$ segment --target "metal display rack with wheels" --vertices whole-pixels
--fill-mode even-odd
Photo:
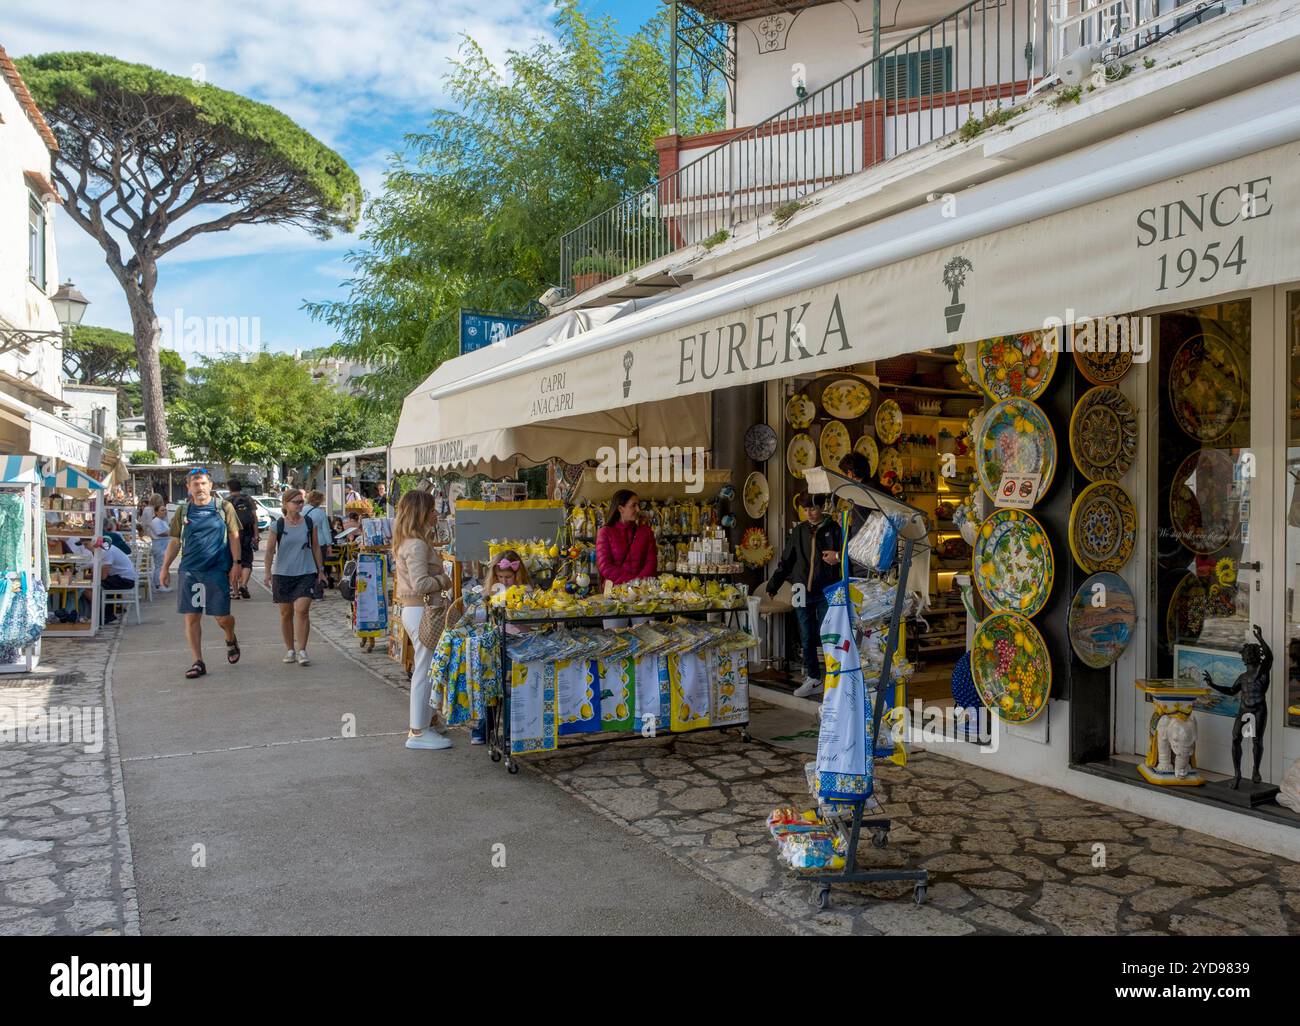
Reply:
[[[893,665],[905,603],[910,570],[915,554],[928,548],[928,522],[923,511],[874,489],[820,468],[808,471],[810,488],[852,501],[857,506],[870,512],[902,514],[907,520],[900,532],[901,551],[894,565],[887,571],[870,575],[881,579],[896,575],[898,581],[889,618],[880,677],[875,687],[876,696],[866,743],[873,749],[885,708],[885,701],[893,683]],[[857,799],[826,801],[819,796],[817,776],[814,772],[810,787],[824,817],[835,824],[847,840],[844,869],[802,874],[813,884],[814,900],[820,909],[828,909],[831,886],[839,884],[906,881],[914,883],[914,900],[920,905],[927,894],[928,872],[921,869],[885,869],[863,870],[856,868],[857,850],[863,829],[870,832],[874,848],[886,848],[892,821],[888,818],[867,817],[867,805],[879,805],[872,794]],[[855,642],[861,647],[862,630],[855,624]],[[869,691],[864,682],[864,698]]]
[[[509,774],[518,774],[520,762],[510,751],[510,696],[511,664],[506,645],[507,638],[506,625],[521,627],[551,626],[562,623],[567,626],[602,627],[609,617],[593,616],[583,617],[507,619],[502,610],[494,609],[489,613],[497,629],[502,683],[500,702],[487,708],[487,745],[491,761],[504,763]],[[683,736],[714,731],[737,730],[745,743],[751,742],[747,714],[745,720],[680,732],[656,730],[647,736],[638,730],[627,732],[607,732],[557,745],[554,751],[562,751],[575,748],[669,736]],[[745,607],[718,607],[699,609],[638,614],[628,614],[635,621],[651,620],[658,621],[682,618],[704,619],[710,614],[725,614],[726,622],[734,626],[738,615],[746,612]]]

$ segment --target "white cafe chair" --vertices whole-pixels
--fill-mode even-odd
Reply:
[[[141,624],[140,607],[140,575],[137,570],[137,577],[132,588],[116,590],[101,588],[101,595],[105,605],[111,604],[120,608],[130,605],[134,607],[136,623]],[[124,615],[120,611],[118,615]]]
[[[152,555],[152,546],[146,541],[137,541],[133,549],[133,560],[136,568],[139,587],[142,593],[147,593],[146,598],[152,602],[154,597],[152,589],[153,560]]]

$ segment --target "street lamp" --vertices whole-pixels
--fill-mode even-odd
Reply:
[[[65,281],[50,299],[61,329],[57,331],[49,331],[0,327],[0,355],[15,349],[27,354],[30,346],[43,342],[65,342],[73,327],[80,323],[89,302],[71,281]]]
[[[89,302],[70,280],[63,282],[51,299],[58,322],[65,330],[80,324]]]

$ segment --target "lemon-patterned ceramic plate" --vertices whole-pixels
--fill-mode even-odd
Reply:
[[[822,393],[822,405],[827,414],[837,419],[848,420],[859,418],[867,412],[872,400],[871,389],[865,384],[850,378],[837,380],[826,386]]]
[[[843,422],[832,420],[821,429],[819,444],[822,465],[830,470],[838,472],[841,459],[853,450],[849,433]]]
[[[987,495],[995,498],[1004,474],[1040,474],[1040,486],[1035,501],[1042,499],[1050,487],[1057,462],[1057,450],[1054,432],[1044,412],[1030,400],[1016,397],[999,402],[989,409],[980,420],[975,438],[978,475],[982,486]]]
[[[863,435],[854,446],[854,451],[865,457],[869,462],[871,475],[875,476],[879,462],[879,451],[875,439],[868,435]]]
[[[752,472],[745,481],[742,494],[744,507],[747,515],[753,519],[761,519],[766,513],[770,499],[769,486],[765,476],[760,472]]]
[[[801,433],[794,436],[790,441],[787,448],[787,467],[795,478],[802,479],[804,471],[816,465],[818,456],[817,446],[809,435]]]
[[[1041,611],[1050,596],[1054,577],[1054,557],[1051,545],[1040,523],[1030,514],[1014,509],[998,509],[980,525],[974,550],[975,581],[981,596],[991,610],[1015,612],[1031,618]]]
[[[807,395],[800,393],[791,397],[785,408],[785,417],[787,422],[792,428],[801,431],[811,425],[816,415],[816,408],[812,401]]]
[[[896,401],[889,399],[882,402],[876,412],[874,420],[877,438],[881,444],[891,445],[901,436],[903,427],[903,416],[901,408]]]
[[[880,454],[878,478],[884,483],[886,475],[892,473],[900,476],[902,469],[902,459],[898,451],[892,447],[885,447]]]

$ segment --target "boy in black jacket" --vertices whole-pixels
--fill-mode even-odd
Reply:
[[[840,554],[842,539],[839,524],[825,517],[821,497],[801,492],[796,501],[808,518],[790,532],[776,569],[767,585],[768,596],[774,596],[787,579],[805,588],[804,604],[795,603],[795,613],[799,621],[805,673],[804,682],[794,693],[796,697],[809,697],[822,694],[823,684],[818,659],[820,644],[820,626],[828,609],[823,590],[840,579]]]

